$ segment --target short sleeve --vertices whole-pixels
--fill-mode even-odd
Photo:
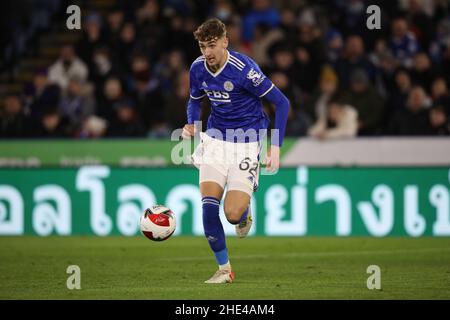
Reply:
[[[252,59],[248,58],[246,65],[244,69],[241,81],[244,88],[251,93],[256,96],[260,98],[264,97],[268,92],[273,89],[274,85],[269,78],[267,78],[265,74],[261,71],[258,65]]]

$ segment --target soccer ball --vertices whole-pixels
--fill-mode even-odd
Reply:
[[[172,211],[168,208],[164,206],[160,205],[155,205],[151,207],[146,209],[144,214],[145,215],[141,216],[140,223],[141,232],[149,239],[155,241],[162,241],[167,239],[174,233],[176,226],[176,220],[174,215]]]

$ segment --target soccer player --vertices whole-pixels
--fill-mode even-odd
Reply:
[[[262,107],[261,98],[265,98],[276,107],[274,131],[278,130],[278,135],[272,135],[271,146],[266,159],[266,171],[275,172],[279,166],[279,157],[289,109],[289,101],[281,92],[261,71],[257,64],[250,58],[242,54],[227,49],[228,43],[225,25],[216,18],[205,21],[193,34],[198,42],[202,55],[193,62],[190,69],[190,97],[187,107],[187,123],[183,129],[183,138],[189,138],[195,135],[197,129],[193,123],[200,120],[200,100],[207,96],[211,103],[211,111],[206,132],[201,134],[201,142],[192,156],[193,162],[199,169],[199,178],[202,201],[204,233],[220,268],[206,283],[232,283],[234,276],[228,256],[223,227],[219,217],[219,207],[226,185],[227,189],[224,202],[224,209],[227,220],[235,226],[237,236],[241,238],[247,236],[252,224],[250,205],[251,196],[258,186],[260,142],[269,124],[269,120]]]

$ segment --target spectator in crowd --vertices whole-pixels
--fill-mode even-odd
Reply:
[[[72,136],[79,136],[84,121],[95,112],[95,101],[91,93],[92,88],[79,78],[74,77],[70,79],[66,95],[62,99],[60,105],[59,112],[61,116],[67,119],[68,123],[68,130]]]
[[[437,25],[435,37],[429,47],[429,52],[431,60],[435,63],[441,63],[443,58],[443,54],[448,46],[450,45],[450,19],[442,19]]]
[[[44,138],[66,138],[70,136],[70,129],[69,124],[66,118],[62,117],[57,108],[53,107],[49,107],[44,110],[42,117],[33,128],[33,137]]]
[[[296,41],[297,37],[297,23],[296,18],[295,11],[289,8],[289,7],[285,7],[281,9],[280,22],[279,28],[281,30],[286,42],[289,43],[293,43]]]
[[[380,38],[375,41],[375,43],[373,51],[368,54],[368,58],[373,65],[377,68],[381,68],[382,59],[387,55],[391,55],[391,52],[385,39],[384,38]]]
[[[237,19],[232,19],[227,25],[227,36],[229,40],[229,44],[228,49],[242,53],[247,55],[251,55],[251,49],[249,45],[245,45],[242,39],[242,35],[241,22]],[[266,52],[267,51],[263,49],[262,53]],[[254,58],[256,59],[255,55]]]
[[[102,88],[107,78],[108,78],[116,74],[121,74],[120,70],[118,65],[113,63],[111,59],[111,55],[109,50],[107,46],[103,46],[95,49],[93,53],[92,61],[92,65],[90,71],[90,79],[98,88]]]
[[[361,37],[357,35],[352,35],[347,38],[345,46],[345,52],[343,57],[336,62],[335,67],[338,73],[343,88],[348,88],[350,83],[349,77],[355,70],[360,69],[364,70],[370,81],[373,83],[375,82],[376,72],[374,65],[370,61],[368,57],[366,57],[364,45],[363,41]]]
[[[295,54],[297,63],[300,65],[300,71],[306,81],[302,84],[298,83],[301,88],[311,93],[312,89],[317,85],[320,71],[327,58],[325,45],[322,39],[322,31],[319,29],[313,16],[304,14],[300,16],[298,23],[299,24],[297,41],[295,43]]]
[[[92,70],[94,62],[93,59],[94,50],[99,47],[105,45],[105,40],[102,34],[102,21],[100,15],[93,13],[88,15],[85,21],[83,28],[83,36],[79,41],[76,46],[76,51],[78,55],[86,64],[89,70]]]
[[[132,100],[128,99],[122,99],[115,103],[114,106],[115,116],[108,126],[107,134],[106,135],[110,137],[142,137],[146,135],[146,130],[144,125],[141,120]]]
[[[21,100],[20,95],[15,93],[10,93],[5,96],[3,103],[3,107],[0,111],[0,138],[23,138],[28,136],[29,134],[31,122],[30,118],[25,114],[23,104]]]
[[[188,15],[185,19],[183,26],[183,31],[184,33],[183,38],[184,42],[183,45],[179,45],[173,44],[173,48],[179,49],[183,50],[186,60],[190,62],[195,60],[199,55],[200,50],[198,44],[195,40],[193,33],[198,28],[198,24],[194,18]]]
[[[219,1],[215,1],[215,3],[213,11],[213,15],[219,19],[226,24],[228,24],[232,21],[235,11],[233,5],[230,1],[226,0],[217,0]],[[226,31],[229,31],[228,27]]]
[[[86,138],[93,139],[103,137],[106,133],[108,125],[108,123],[106,120],[95,115],[93,115],[89,117],[83,122],[81,131],[79,137],[82,138]]]
[[[117,64],[116,66],[120,74],[123,75],[129,74],[131,71],[130,65],[131,65],[130,53],[136,52],[143,49],[136,37],[136,29],[134,23],[130,22],[124,23],[124,25],[120,33],[119,40],[119,46],[117,54],[118,59],[121,63]]]
[[[391,52],[388,48],[386,43],[384,39],[378,39],[375,43],[375,49],[369,56],[369,60],[372,62],[376,69],[375,85],[380,94],[385,98],[389,98],[389,95],[393,92],[395,92],[395,72],[399,69],[399,65],[397,61]]]
[[[166,32],[165,29],[161,30],[162,34],[166,33],[166,37],[156,44],[157,48],[161,48],[161,43],[165,43],[166,51],[177,49],[182,49],[187,61],[192,61],[196,59],[200,54],[199,50],[198,45],[193,37],[193,31],[195,30],[195,26],[192,21],[193,20],[175,13],[170,19],[168,25]],[[149,56],[154,60],[155,60],[155,56]]]
[[[339,80],[337,75],[333,68],[329,65],[325,65],[322,70],[319,84],[318,89],[314,91],[307,104],[305,109],[308,115],[312,121],[316,121],[320,118],[325,118],[328,103],[335,97],[338,95],[338,85]]]
[[[351,0],[349,1],[340,1],[338,2],[341,7],[340,10],[342,12],[342,16],[341,21],[339,21],[343,28],[343,31],[347,34],[354,34],[360,32],[366,27],[365,22],[366,24],[366,3],[362,0]]]
[[[314,89],[317,86],[320,69],[318,65],[314,61],[316,60],[306,48],[302,46],[298,46],[295,50],[295,60],[294,67],[296,68],[291,71],[294,74],[292,79],[302,90],[304,94],[309,95]]]
[[[27,95],[27,111],[30,115],[32,119],[39,119],[42,115],[44,110],[49,106],[56,107],[58,106],[60,101],[61,93],[60,87],[56,84],[51,84],[49,81],[47,70],[41,69],[36,71],[34,75],[32,84],[29,91]]]
[[[176,90],[175,82],[176,82],[179,74],[187,68],[187,64],[185,62],[184,56],[181,50],[176,49],[167,53],[164,61],[157,66],[155,72],[161,80],[161,84],[160,86],[164,94],[172,94],[174,90]]]
[[[407,20],[403,17],[397,17],[392,21],[391,28],[392,26],[391,37],[389,43],[389,47],[392,52],[399,63],[405,67],[411,67],[413,63],[413,58],[418,51],[419,53],[420,47],[415,35],[409,29]]]
[[[166,38],[165,35],[165,26],[163,22],[163,18],[161,16],[161,8],[159,2],[156,0],[146,0],[141,7],[136,10],[137,31],[137,35],[140,40],[140,50],[146,54],[152,59],[157,59],[163,46],[161,44],[167,44],[167,49],[172,47],[175,43],[180,43],[182,45],[179,41],[179,37],[182,37],[181,32],[183,21],[180,17],[173,17],[170,19],[171,23],[175,23],[180,28],[176,31],[180,31],[179,36],[174,39],[175,34],[168,33]],[[176,22],[174,21],[179,18]]]
[[[167,125],[164,115],[165,102],[163,97],[159,79],[152,74],[149,61],[145,55],[137,54],[132,58],[132,76],[129,82],[130,93],[136,104],[136,108],[138,113],[142,118],[146,126],[152,130],[161,131],[162,135]]]
[[[269,49],[272,48],[276,44],[283,40],[283,34],[280,29],[276,28],[272,28],[268,25],[260,23],[254,29],[254,40],[252,41],[250,54],[257,63],[263,68],[269,66],[271,61],[272,61],[269,55],[270,53]]]
[[[413,85],[411,79],[410,75],[407,69],[403,68],[399,68],[396,72],[394,76],[395,85],[391,95],[390,95],[386,105],[386,116],[385,120],[387,120],[393,116],[398,110],[405,110],[408,97],[411,89]]]
[[[164,116],[165,103],[159,79],[153,74],[150,68],[150,63],[146,55],[138,54],[133,57],[132,64],[132,77],[130,80],[130,92],[132,97],[136,103],[136,107],[137,111],[142,118],[146,127],[150,129],[150,135],[154,137],[167,137],[169,134],[168,124]]]
[[[378,71],[379,77],[377,78],[381,81],[382,90],[379,94],[384,93],[384,96],[388,95],[393,92],[394,80],[396,70],[400,68],[404,68],[399,64],[390,51],[386,52],[380,56],[380,63]],[[411,71],[405,68],[406,70]]]
[[[406,16],[408,20],[411,24],[411,30],[415,35],[422,48],[426,48],[430,46],[432,32],[433,28],[433,22],[424,9],[422,0],[409,0],[409,4],[408,11]]]
[[[83,81],[87,80],[88,74],[88,69],[86,65],[75,53],[74,49],[72,45],[66,45],[61,48],[60,58],[49,68],[49,81],[54,84],[56,84],[65,92],[68,86],[69,81],[71,77],[77,77],[83,80]]]
[[[450,115],[450,94],[445,78],[441,77],[436,77],[432,83],[431,90],[431,95],[433,102],[434,105],[441,105],[444,109],[447,115]]]
[[[357,69],[350,75],[350,89],[345,93],[344,93],[342,98],[345,104],[348,104],[354,107],[358,113],[358,135],[362,136],[380,134],[380,123],[384,110],[384,101],[380,95],[371,84],[365,70]]]
[[[431,102],[424,89],[419,86],[415,86],[410,91],[405,109],[397,111],[390,125],[389,133],[395,135],[410,136],[424,135],[428,135],[432,132],[429,116],[429,109]]]
[[[430,124],[431,128],[431,132],[429,132],[433,135],[449,135],[450,133],[450,125],[448,113],[446,113],[444,107],[440,105],[437,105],[430,110],[429,117]]]
[[[111,121],[114,117],[115,112],[113,107],[115,103],[124,98],[125,94],[123,90],[122,84],[119,78],[113,76],[108,78],[105,83],[103,89],[103,93],[99,102],[96,109],[96,115],[106,120],[107,121]]]
[[[313,137],[321,140],[328,139],[350,138],[355,137],[358,131],[358,115],[356,110],[352,106],[343,104],[336,101],[330,101],[327,105],[327,111],[325,116],[320,117],[317,121],[309,130],[308,134]]]
[[[275,45],[274,46],[271,51],[272,53],[271,60],[273,64],[265,69],[269,72],[267,73],[281,72],[287,75],[290,79],[296,83],[298,83],[299,70],[297,65],[295,65],[295,58],[293,53],[291,49],[288,44],[282,42]]]
[[[414,83],[423,87],[428,92],[430,92],[430,87],[433,80],[436,76],[436,72],[433,67],[429,58],[426,53],[420,52],[415,55],[413,59],[413,66],[411,69],[411,76]]]
[[[106,33],[105,38],[111,50],[111,52],[116,53],[118,52],[120,44],[120,33],[122,29],[124,22],[124,13],[119,7],[115,7],[107,14]],[[114,62],[119,62],[118,58],[116,55],[113,59]]]
[[[328,62],[335,64],[341,56],[343,52],[344,48],[344,41],[342,35],[338,30],[334,29],[330,29],[326,34],[325,38],[327,49],[327,58]]]
[[[250,10],[246,13],[243,19],[243,40],[249,42],[253,40],[255,27],[258,25],[263,24],[269,26],[273,28],[278,26],[280,22],[280,17],[279,13],[272,4],[272,0],[251,0],[251,6]]]

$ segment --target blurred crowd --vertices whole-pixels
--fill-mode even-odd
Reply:
[[[76,43],[61,46],[59,59],[47,68],[36,70],[32,81],[19,92],[8,92],[0,103],[0,137],[17,138],[27,137],[78,138],[119,137],[168,137],[173,129],[182,127],[186,121],[186,104],[189,97],[189,64],[201,54],[192,33],[208,17],[217,17],[226,23],[231,49],[247,54],[257,62],[265,73],[290,99],[291,107],[286,134],[290,136],[311,136],[321,139],[389,135],[450,135],[450,3],[445,0],[407,0],[387,1],[341,0],[319,1],[294,0],[276,1],[267,0],[227,1],[130,0],[122,1],[105,15],[94,12],[83,12],[82,38]],[[366,7],[372,3],[381,7],[381,29],[368,30]],[[209,103],[204,101],[203,120],[209,115]],[[273,117],[274,107],[265,103],[266,112]]]

